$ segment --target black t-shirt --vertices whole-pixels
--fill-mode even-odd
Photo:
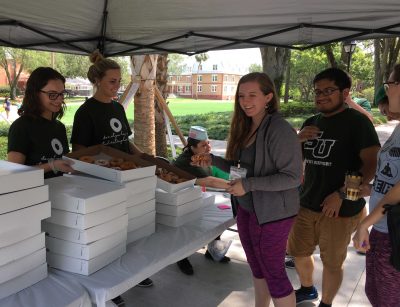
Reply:
[[[318,139],[305,142],[302,145],[303,154],[305,165],[305,173],[304,182],[301,188],[301,206],[305,207],[318,212],[322,211],[321,205],[326,196],[332,193],[344,185],[345,175],[346,171],[356,171],[360,169],[362,165],[360,154],[360,150],[373,146],[380,146],[379,140],[373,125],[368,118],[356,110],[350,109],[345,110],[331,117],[324,117],[320,113],[306,120],[303,126],[315,125],[321,130],[321,134]],[[361,199],[357,201],[344,200],[340,209],[339,216],[346,217],[353,216],[362,210],[365,204],[365,200]]]
[[[98,101],[92,97],[79,107],[79,108],[75,114],[71,139],[71,144],[75,144],[82,145],[87,147],[95,145],[102,144],[109,146],[127,153],[131,153],[129,145],[129,141],[128,137],[132,134],[123,106],[116,102],[108,103],[103,103]]]
[[[55,159],[59,159],[65,154],[69,152],[69,148],[65,126],[60,121],[56,120],[50,121],[42,117],[34,117],[26,115],[23,115],[12,123],[9,130],[8,139],[8,152],[13,151],[21,153],[26,156],[25,164],[32,166],[47,163],[50,158]],[[45,173],[45,178],[50,178],[56,175],[52,172]]]
[[[212,175],[211,167],[204,167],[206,168],[191,165],[191,160],[192,154],[190,151],[186,150],[173,162],[173,166],[174,165],[183,170],[197,177],[198,178],[204,178]]]

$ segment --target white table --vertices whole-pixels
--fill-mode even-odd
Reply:
[[[166,226],[158,224],[155,234],[132,243],[127,246],[127,253],[120,258],[104,268],[89,276],[85,276],[52,269],[52,274],[80,283],[88,292],[93,303],[97,304],[98,307],[105,307],[107,301],[125,292],[146,278],[151,276],[165,267],[178,261],[192,254],[213,240],[225,230],[236,223],[230,210],[222,210],[216,207],[219,204],[230,204],[230,200],[223,197],[221,193],[217,193],[216,204],[205,208],[202,219],[190,222],[180,227],[176,228]]]

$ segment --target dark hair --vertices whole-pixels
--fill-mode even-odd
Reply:
[[[187,144],[188,145],[184,146],[183,151],[187,151],[191,153],[192,155],[194,154],[191,148],[191,146],[197,147],[197,145],[202,141],[189,137],[187,139]]]
[[[38,117],[43,113],[43,109],[39,95],[41,90],[47,85],[50,80],[61,80],[65,86],[65,79],[60,73],[53,69],[49,67],[37,67],[31,74],[27,81],[25,93],[22,103],[22,106],[19,108],[18,113],[20,116],[25,115],[29,115],[33,116]],[[65,104],[63,99],[61,108],[59,112],[53,114],[53,119],[57,118],[61,119],[64,114],[65,110]]]
[[[313,81],[314,86],[316,82],[326,79],[334,82],[337,87],[342,91],[347,88],[350,89],[352,84],[352,80],[349,74],[346,72],[338,68],[329,68],[321,72],[316,75]]]
[[[400,82],[400,63],[396,64],[393,68],[392,73],[393,73],[394,79],[393,81]]]
[[[243,76],[240,80],[239,79],[235,96],[234,113],[231,121],[231,125],[227,147],[226,157],[231,160],[235,159],[234,155],[237,153],[238,149],[244,146],[244,142],[247,137],[251,127],[251,123],[252,119],[246,115],[240,106],[239,99],[239,89],[241,84],[249,82],[258,82],[261,92],[265,95],[272,93],[274,95],[267,105],[266,113],[271,114],[277,111],[279,107],[279,103],[276,92],[275,87],[273,82],[267,74],[259,72],[253,72]]]
[[[109,59],[104,58],[98,50],[96,50],[89,56],[90,60],[93,64],[90,66],[87,74],[88,78],[92,84],[96,84],[96,81],[101,80],[109,69],[120,69],[120,66],[116,61]]]

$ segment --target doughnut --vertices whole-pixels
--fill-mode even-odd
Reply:
[[[119,167],[122,169],[120,170],[128,170],[133,169],[137,167],[135,163],[131,161],[126,161],[122,163],[121,163]]]
[[[95,161],[95,159],[91,156],[81,156],[79,159],[80,161],[93,164]]]
[[[208,160],[208,156],[203,154],[196,154],[198,155],[193,155],[191,158],[191,159],[194,163],[198,163],[203,161],[207,161]]]
[[[121,168],[117,166],[112,166],[109,168],[117,170],[121,170]]]
[[[125,161],[121,158],[114,158],[110,160],[110,166],[113,167],[118,167]]]
[[[110,163],[109,165],[109,161],[102,159],[97,159],[99,160],[96,160],[95,159],[94,164],[105,167],[109,167]]]

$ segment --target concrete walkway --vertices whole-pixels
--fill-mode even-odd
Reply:
[[[243,307],[254,306],[254,298],[251,275],[242,246],[237,233],[227,230],[222,235],[222,240],[234,240],[227,254],[233,260],[227,264],[214,263],[203,256],[205,249],[200,250],[189,258],[196,273],[192,276],[187,276],[180,272],[175,264],[168,266],[152,277],[155,287],[145,289],[136,287],[126,292],[123,296],[126,302],[126,306],[133,307],[211,307],[215,306],[226,307]],[[350,243],[345,264],[344,281],[334,301],[333,306],[342,307],[364,307],[371,306],[364,293],[365,279],[365,257],[357,254]],[[315,266],[314,278],[316,287],[321,294],[322,265],[318,250],[314,252]],[[376,128],[382,144],[389,136],[398,122],[389,122]],[[211,141],[214,154],[224,155],[225,150],[225,142],[219,141]],[[300,286],[295,270],[286,269],[290,279],[295,289]],[[297,305],[304,307],[318,306],[319,301],[309,303],[305,303]]]

